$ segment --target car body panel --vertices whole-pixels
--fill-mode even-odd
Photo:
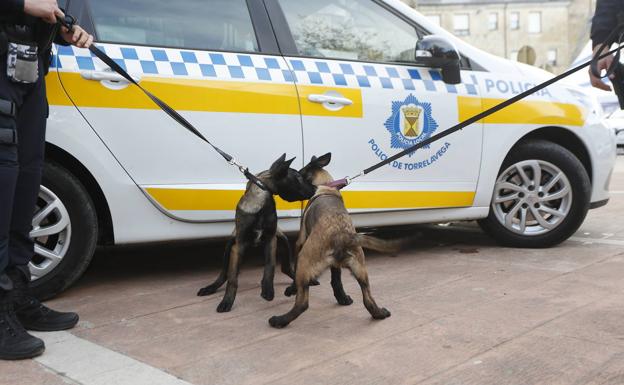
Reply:
[[[302,166],[310,156],[332,151],[334,157],[328,169],[337,178],[354,174],[401,149],[392,145],[392,133],[386,124],[393,115],[393,104],[404,104],[411,95],[422,105],[429,103],[437,133],[548,78],[548,73],[487,54],[450,35],[398,0],[383,1],[427,31],[447,37],[480,70],[462,70],[462,85],[445,85],[436,69],[394,64],[364,63],[270,55],[105,44],[99,45],[147,87],[198,126],[204,135],[256,172],[266,168],[283,152],[297,157],[296,166]],[[47,141],[71,154],[89,170],[103,191],[112,216],[116,244],[228,236],[232,231],[235,206],[247,181],[206,145],[165,115],[135,87],[117,82],[84,80],[84,71],[105,71],[105,66],[84,50],[62,47],[55,53],[53,70],[47,78],[51,111]],[[615,156],[613,131],[605,127],[600,114],[565,85],[553,85],[545,92],[521,102],[400,161],[412,169],[390,165],[359,179],[342,193],[358,227],[477,219],[487,216],[493,188],[503,160],[517,142],[532,131],[555,126],[570,131],[582,141],[590,156],[592,171],[592,203],[608,199],[608,183]],[[297,231],[302,204],[277,201],[281,227],[286,231]],[[354,103],[338,110],[309,101],[309,96],[335,91]],[[341,64],[349,64],[355,75],[366,77],[370,87],[363,87],[356,76],[350,78]],[[155,59],[153,50],[166,53],[167,61]]]

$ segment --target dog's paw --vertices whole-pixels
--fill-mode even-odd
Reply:
[[[374,319],[378,320],[382,320],[391,316],[391,315],[390,311],[385,308],[380,308],[378,313],[374,314],[373,317]]]
[[[288,297],[295,295],[297,290],[296,288],[297,287],[292,285],[290,286],[289,286],[285,289],[284,294],[287,298]]]
[[[197,296],[205,296],[213,294],[218,290],[218,288],[214,286],[210,285],[203,288],[198,291]]]
[[[352,298],[348,295],[343,296],[345,297],[336,298],[338,304],[342,306],[348,306],[352,304],[353,302]]]
[[[234,302],[226,301],[222,301],[217,307],[217,312],[221,313],[228,312],[232,309],[233,303]]]
[[[269,319],[269,323],[271,327],[278,328],[282,328],[287,327],[288,323],[285,318],[286,317],[281,316],[274,316]]]
[[[261,296],[263,298],[268,301],[272,301],[274,298],[274,288],[269,288],[271,289],[262,289]]]
[[[316,279],[312,279],[311,281],[310,279],[309,285],[312,286],[316,286],[320,285],[319,281]]]

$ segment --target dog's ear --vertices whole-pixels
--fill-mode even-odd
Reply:
[[[290,167],[295,159],[297,158],[295,157],[293,157],[293,158],[287,161],[285,161],[285,164],[288,166],[286,167]]]
[[[273,177],[277,178],[281,178],[285,176],[294,158],[293,159],[289,161],[285,161],[286,157],[285,153],[273,163],[270,168],[270,172]]]
[[[327,166],[330,163],[331,159],[331,152],[330,152],[328,153],[327,153],[318,158],[314,157],[315,158],[313,161],[315,164],[315,166],[322,168]]]

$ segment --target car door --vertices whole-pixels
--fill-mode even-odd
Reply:
[[[98,46],[123,67],[145,87],[176,109],[202,132],[208,139],[255,172],[266,170],[283,152],[301,159],[302,139],[298,99],[291,71],[279,52],[262,0],[215,0],[208,2],[200,0],[127,0],[83,1],[83,10],[95,29]],[[110,70],[87,50],[59,46],[55,63],[62,83],[72,101],[148,198],[169,216],[186,221],[219,221],[232,220],[236,203],[245,187],[246,180],[237,169],[229,165],[206,144],[177,124],[148,99],[141,91]],[[277,202],[280,216],[300,216],[300,205]]]
[[[279,42],[288,63],[294,74],[301,102],[305,158],[332,151],[332,161],[329,168],[335,179],[351,175],[456,124],[467,111],[480,110],[479,90],[469,68],[462,72],[462,84],[445,84],[439,70],[414,65],[416,43],[420,34],[413,22],[378,0],[316,0],[312,2],[293,0],[266,0],[273,24],[286,33],[278,33]],[[370,211],[472,206],[481,162],[482,126],[477,124],[468,129],[448,137],[356,181],[344,194],[347,205],[353,211]]]

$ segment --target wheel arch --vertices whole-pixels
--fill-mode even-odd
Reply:
[[[45,160],[53,162],[65,168],[73,174],[82,184],[91,198],[95,206],[98,220],[98,245],[110,245],[114,244],[114,232],[111,212],[105,196],[96,179],[86,167],[77,159],[61,148],[46,141],[46,153]]]
[[[591,158],[587,147],[580,138],[573,132],[571,130],[556,126],[552,126],[548,127],[543,127],[530,132],[518,140],[507,153],[506,158],[520,144],[525,141],[535,139],[546,140],[559,145],[565,148],[575,155],[583,165],[589,177],[591,183],[593,183],[593,172]]]

